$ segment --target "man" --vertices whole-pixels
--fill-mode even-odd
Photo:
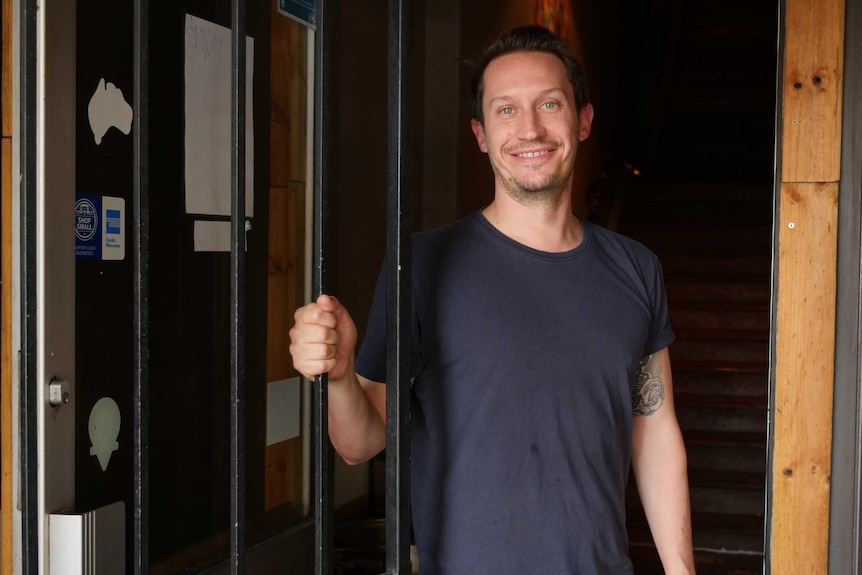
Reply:
[[[488,154],[495,177],[495,199],[483,210],[450,226],[416,235],[413,241],[412,364],[412,484],[414,529],[423,574],[631,574],[625,525],[625,491],[630,462],[665,570],[669,574],[694,574],[685,452],[673,405],[668,344],[673,340],[659,263],[642,245],[581,220],[572,213],[572,177],[578,144],[589,136],[593,115],[579,67],[564,44],[542,27],[525,27],[506,33],[488,49],[473,81],[474,119],[471,125],[481,151]],[[385,441],[385,281],[381,278],[360,355],[354,359],[356,330],[349,314],[334,297],[324,296],[297,311],[290,344],[295,367],[307,377],[329,372],[330,437],[336,449],[349,464],[365,461],[383,449]]]

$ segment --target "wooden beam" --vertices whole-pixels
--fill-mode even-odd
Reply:
[[[786,0],[786,11],[783,130],[782,182],[834,182],[840,180],[845,0]]]
[[[271,143],[267,331],[267,383],[298,375],[290,364],[288,331],[293,322],[293,311],[302,300],[304,218],[306,142],[307,32],[304,26],[277,13],[278,1],[273,0],[271,31],[270,124]],[[303,483],[303,444],[301,437],[266,446],[264,508],[270,510],[285,504],[298,506],[302,503]]]
[[[12,137],[12,71],[12,0],[2,0],[0,7],[0,23],[2,27],[0,31],[0,59],[2,57],[0,77],[0,123],[0,136],[7,137]]]
[[[836,296],[838,183],[787,183],[781,185],[776,340],[775,394],[771,548],[773,573],[827,573],[829,521]]]
[[[12,0],[3,0],[0,4],[0,134],[2,138],[0,146],[0,573],[13,573],[13,461],[12,380],[12,175],[12,4]]]
[[[784,70],[781,175],[779,203],[775,339],[774,445],[772,455],[770,562],[774,573],[828,573],[828,561],[837,278],[837,233],[843,100],[844,0],[786,0],[784,42]]]
[[[294,195],[303,192],[295,186],[286,188],[270,188],[270,222],[268,268],[267,362],[266,377],[268,381],[276,381],[297,375],[292,367],[289,352],[289,341],[287,333],[293,323],[293,314],[298,298],[296,291],[294,278],[297,273],[301,273],[296,264],[297,238],[294,232],[296,219]]]
[[[0,532],[3,536],[0,540],[0,573],[13,573],[13,462],[12,379],[12,213],[12,138],[2,138],[0,146],[0,234],[0,471]]]

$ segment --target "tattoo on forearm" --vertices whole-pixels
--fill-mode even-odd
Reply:
[[[649,355],[641,360],[632,392],[632,408],[635,416],[643,415],[646,416],[651,415],[657,412],[663,404],[665,395],[664,389],[664,385],[659,376],[650,373],[646,370],[653,355]]]

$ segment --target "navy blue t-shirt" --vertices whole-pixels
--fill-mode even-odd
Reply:
[[[519,244],[498,231],[479,212],[450,226],[414,235],[412,267],[412,495],[413,521],[422,575],[487,573],[497,575],[536,573],[596,575],[633,573],[627,552],[624,499],[630,461],[632,424],[631,390],[640,359],[667,347],[673,340],[660,265],[656,257],[641,244],[583,221],[583,241],[575,250],[548,254]],[[374,381],[385,381],[385,280],[380,276],[364,342],[356,359],[356,372]]]

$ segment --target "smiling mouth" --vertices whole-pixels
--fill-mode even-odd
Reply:
[[[543,151],[536,151],[524,152],[515,154],[516,157],[527,158],[535,158],[547,155],[550,151],[545,150]]]

